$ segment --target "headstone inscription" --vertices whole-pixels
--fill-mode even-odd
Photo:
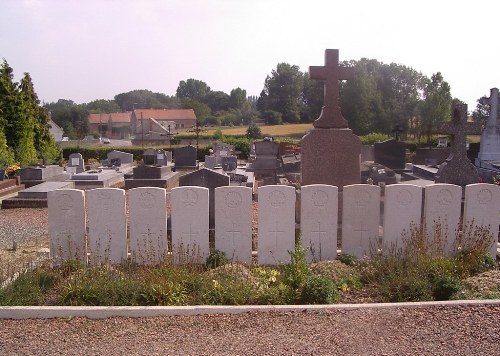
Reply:
[[[397,248],[403,248],[402,233],[410,234],[412,229],[419,229],[421,222],[422,187],[409,184],[393,184],[385,187],[384,215],[383,218],[383,253],[395,252]]]
[[[209,253],[209,222],[208,218],[209,196],[209,189],[202,187],[187,186],[173,188],[171,192],[172,216],[171,214],[172,230],[172,250],[174,263],[178,264],[195,263],[204,263]]]
[[[470,161],[467,156],[466,145],[466,139],[467,133],[466,129],[467,119],[467,104],[454,103],[452,109],[452,121],[441,126],[441,130],[452,135],[452,143],[451,154],[440,166],[435,178],[435,183],[445,183],[454,184],[462,186],[479,182],[479,175],[477,169]]]
[[[293,251],[295,240],[295,206],[296,196],[295,189],[290,186],[267,185],[258,188],[258,204],[259,208],[258,225],[258,263],[264,265],[277,265],[281,263],[290,263],[290,258],[288,251]]]
[[[85,196],[83,190],[69,189],[62,189],[48,192],[48,224],[50,248],[50,255],[54,263],[58,265],[66,260],[73,259],[86,263],[87,259],[85,235],[86,228],[85,205]]]
[[[130,238],[130,252],[133,261],[142,264],[156,264],[161,263],[165,259],[167,252],[167,225],[166,204],[166,190],[161,188],[153,187],[140,187],[128,191],[129,220]]]
[[[337,253],[337,232],[338,210],[338,188],[330,185],[318,185],[307,185],[301,188],[301,220],[302,242],[303,246],[306,250],[306,258],[308,262],[336,259]]]
[[[354,256],[360,259],[366,256],[370,256],[378,246],[379,227],[380,215],[380,187],[373,185],[358,184],[345,186],[343,192],[342,225],[342,254],[346,254]]]
[[[324,105],[320,116],[314,123],[314,128],[307,133],[302,139],[301,146],[301,161],[302,185],[317,184],[326,184],[336,186],[340,188],[346,185],[360,183],[360,163],[361,143],[358,137],[354,135],[348,127],[347,122],[341,113],[339,104],[338,81],[352,78],[354,73],[352,68],[338,66],[339,52],[335,49],[327,49],[325,53],[325,67],[310,67],[310,79],[317,79],[325,81],[324,90]]]
[[[424,212],[424,220],[426,231],[426,236],[434,241],[428,241],[429,245],[436,248],[435,252],[438,253],[442,252],[446,257],[454,256],[457,251],[456,241],[458,233],[461,210],[462,190],[461,186],[449,184],[434,184],[425,187]]]
[[[225,256],[233,262],[241,262],[247,264],[251,264],[252,260],[252,189],[247,187],[220,187],[215,189],[215,248],[225,253]]]
[[[500,186],[486,183],[469,185],[465,187],[464,220],[463,229],[466,233],[476,226],[486,229],[490,232],[491,239],[489,244],[488,253],[495,260],[497,253],[497,247],[499,228],[500,196]],[[465,243],[469,242],[466,239]]]
[[[88,243],[90,255],[89,258],[89,263],[94,264],[119,264],[128,257],[127,250],[127,232],[126,221],[125,190],[114,188],[97,188],[86,192],[88,216]]]

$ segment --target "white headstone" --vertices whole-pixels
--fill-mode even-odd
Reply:
[[[128,190],[129,223],[130,235],[130,251],[132,260],[140,264],[157,264],[163,262],[166,256],[168,247],[167,238],[166,190],[162,188],[150,187],[141,187]]]
[[[57,264],[69,259],[77,259],[85,263],[86,261],[86,247],[85,236],[86,232],[85,201],[84,193],[82,190],[70,189],[62,189],[48,192],[48,223],[50,247],[50,254],[53,261]]]
[[[435,242],[440,244],[443,250],[444,256],[453,256],[456,251],[456,239],[458,233],[461,211],[462,187],[450,184],[433,184],[425,187],[424,220],[428,239],[433,243]]]
[[[278,186],[271,185],[267,186],[263,186],[258,189],[258,263],[262,265],[274,265],[290,262],[290,256],[289,252],[293,252],[295,245],[295,203],[296,197],[295,188],[288,186]]]
[[[380,217],[380,187],[374,185],[356,184],[343,187],[342,230],[342,254],[351,255],[361,259],[365,256],[370,256],[374,249],[378,248],[379,225]]]
[[[308,262],[335,259],[337,254],[337,234],[338,212],[338,187],[329,185],[315,184],[301,187],[301,238],[303,246],[307,251],[306,256]]]
[[[107,263],[116,264],[120,263],[127,258],[127,240],[126,217],[125,194],[124,190],[115,188],[97,188],[86,192],[87,196],[88,222],[89,262],[92,264],[100,264]]]
[[[170,200],[171,198],[172,250],[175,263],[204,263],[209,254],[209,188],[193,186],[174,187],[171,191]]]
[[[247,187],[228,187],[223,187],[215,188],[215,248],[225,253],[226,257],[231,260],[248,264],[252,263],[252,189]]]
[[[421,223],[422,195],[422,187],[409,184],[393,184],[385,187],[384,213],[383,222],[383,248],[386,253],[394,249],[403,247],[402,237],[404,232],[409,233],[411,229],[419,228]]]
[[[467,185],[465,189],[464,220],[464,228],[466,232],[473,226],[480,226],[488,229],[491,234],[491,239],[489,249],[488,251],[491,257],[495,259],[497,252],[497,245],[499,229],[500,203],[500,186],[491,184],[483,184],[475,184]]]

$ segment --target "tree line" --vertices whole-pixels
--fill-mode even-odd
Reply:
[[[6,168],[14,163],[18,163],[22,166],[33,164],[40,162],[51,163],[58,161],[62,155],[54,139],[49,132],[49,111],[41,105],[36,93],[29,73],[25,73],[19,83],[13,80],[13,70],[4,59],[0,67],[0,169]]]

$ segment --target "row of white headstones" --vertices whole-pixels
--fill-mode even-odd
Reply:
[[[174,262],[203,261],[209,254],[209,190],[202,187],[186,186],[172,189],[170,193],[171,213],[171,249],[167,243],[167,192],[164,188],[144,187],[129,190],[127,200],[124,189],[100,188],[88,191],[65,189],[50,192],[48,198],[49,230],[51,255],[55,262],[76,258],[89,263],[119,263],[128,257],[141,264],[160,263],[170,253]],[[414,226],[424,225],[431,236],[438,221],[444,237],[444,254],[452,255],[458,251],[456,240],[461,221],[464,226],[472,223],[487,228],[491,233],[489,253],[496,257],[500,207],[500,187],[492,184],[474,184],[466,186],[463,217],[461,213],[462,187],[448,184],[433,184],[424,188],[410,184],[386,185],[382,205],[380,186],[357,184],[344,187],[342,195],[341,252],[360,258],[373,254],[374,246],[390,249],[403,244],[402,236]],[[272,265],[290,262],[290,251],[294,251],[296,232],[296,190],[289,186],[262,186],[258,190],[257,264]],[[331,260],[337,257],[337,242],[339,195],[337,187],[326,185],[309,185],[301,187],[300,222],[301,241],[305,248],[307,261]],[[229,259],[249,264],[252,260],[252,191],[250,187],[227,187],[215,188],[215,248],[223,252]],[[381,206],[383,210],[382,230],[380,225]]]

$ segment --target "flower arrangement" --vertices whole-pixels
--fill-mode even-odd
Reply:
[[[500,185],[500,174],[495,175],[497,176],[493,176],[493,183],[497,185]]]
[[[6,173],[9,178],[13,178],[18,175],[21,169],[21,167],[17,164],[13,164],[7,168]]]

